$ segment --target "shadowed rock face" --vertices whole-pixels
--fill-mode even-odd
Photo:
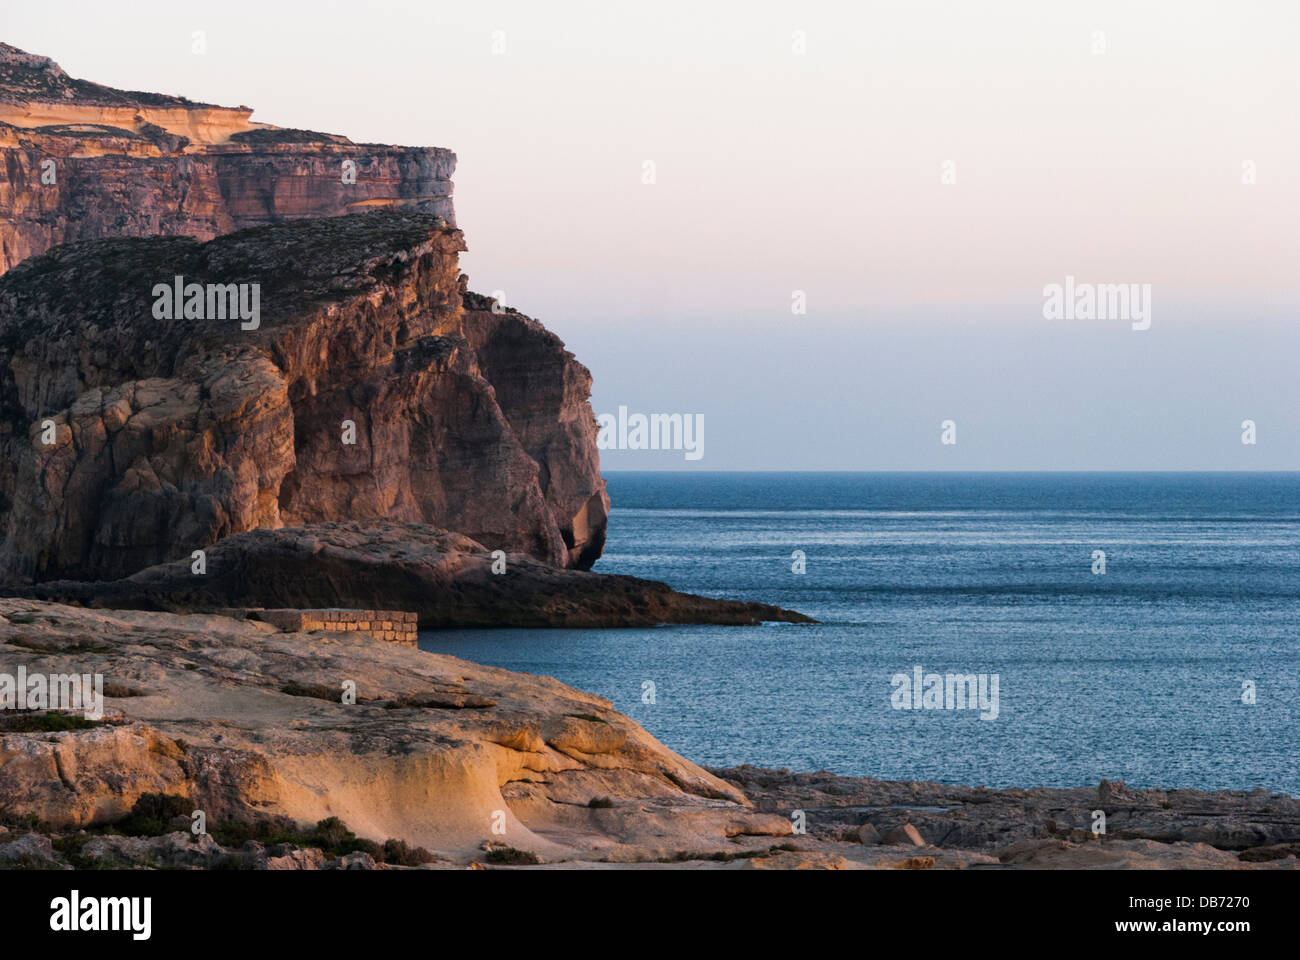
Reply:
[[[255,530],[226,538],[206,552],[206,573],[196,576],[189,558],[152,567],[119,581],[93,583],[56,581],[10,591],[40,598],[102,607],[184,611],[215,611],[230,607],[301,608],[329,607],[344,597],[349,605],[417,612],[421,627],[532,627],[575,628],[645,626],[667,623],[757,624],[764,621],[811,622],[806,616],[769,605],[680,594],[662,583],[632,577],[559,569],[519,553],[507,556],[504,572],[493,572],[493,557],[482,545],[466,537],[420,524],[369,521]]]
[[[437,216],[381,211],[352,216],[291,222],[239,232],[205,243],[186,238],[118,239],[61,246],[0,276],[0,501],[4,524],[0,569],[14,579],[116,579],[249,529],[342,520],[411,520],[461,532],[488,548],[522,553],[559,566],[588,566],[600,554],[608,502],[598,468],[588,372],[541,326],[519,314],[462,309],[461,234]],[[156,285],[171,285],[179,275],[186,283],[257,286],[261,324],[245,331],[239,318],[216,318],[205,298],[204,317],[158,318]]]
[[[539,468],[539,480],[556,516],[569,518],[569,526],[561,527],[570,565],[587,570],[599,557],[604,546],[606,520],[610,504],[603,485],[596,489],[588,478],[599,476],[599,453],[591,439],[589,402],[592,380],[590,372],[565,349],[562,341],[536,321],[511,308],[495,307],[491,299],[466,291],[461,328],[475,351],[481,368],[496,390],[496,399],[521,444]]]
[[[6,176],[0,179],[0,274],[24,259],[62,243],[117,236],[187,235],[206,240],[237,229],[297,218],[331,216],[389,206],[434,214],[453,224],[452,185],[456,156],[446,149],[351,143],[346,137],[250,122],[251,109],[222,107],[159,94],[123,91],[68,77],[53,61],[0,43],[0,159]]]

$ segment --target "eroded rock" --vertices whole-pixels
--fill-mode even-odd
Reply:
[[[140,696],[108,699],[113,723],[59,732],[0,732],[0,816],[11,823],[30,816],[64,831],[104,828],[123,819],[145,793],[184,797],[206,816],[207,829],[277,817],[308,826],[336,816],[359,836],[382,844],[390,838],[426,848],[455,864],[482,858],[484,842],[500,843],[552,860],[592,857],[642,860],[667,851],[724,846],[733,838],[789,833],[788,820],[753,812],[738,790],[670,751],[604,700],[551,680],[477,665],[347,633],[287,633],[255,620],[125,611],[111,613],[7,599],[0,601],[0,671],[91,672],[143,690]],[[187,866],[221,853],[180,833],[160,838],[95,837],[82,847],[86,857]],[[387,704],[441,689],[459,690],[481,705],[389,709]],[[286,849],[244,856],[245,865],[291,869],[321,866],[312,856]],[[48,641],[37,650],[21,641],[76,636],[86,632],[101,638],[94,651]],[[283,693],[286,684],[318,685],[339,691],[334,701]],[[362,870],[375,865],[367,856],[350,856],[334,866]],[[344,682],[356,685],[357,703],[343,703]],[[588,805],[594,798],[612,798],[613,808]]]
[[[598,467],[595,420],[588,402],[590,375],[554,337],[521,314],[462,309],[461,234],[436,216],[383,212],[279,224],[201,243],[187,238],[123,239],[62,246],[0,276],[0,504],[4,506],[0,571],[19,581],[115,579],[157,563],[182,559],[240,531],[338,521],[406,521],[459,531],[491,550],[525,554],[556,566],[589,566],[601,553],[608,500]],[[155,318],[155,286],[170,289],[178,277],[206,285],[257,286],[260,305],[259,327],[246,331],[237,316]]]
[[[387,207],[434,214],[453,224],[452,179],[456,158],[449,149],[354,143],[342,136],[276,127],[251,121],[252,109],[196,103],[181,97],[124,91],[69,77],[51,60],[0,43],[0,157],[9,175],[0,180],[0,273],[59,244],[115,236],[190,236],[206,240],[239,229],[297,218],[330,216]]]

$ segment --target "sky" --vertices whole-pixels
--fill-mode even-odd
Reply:
[[[444,146],[457,152],[456,211],[470,248],[461,261],[473,287],[542,320],[593,371],[595,412],[662,413],[704,417],[704,456],[688,460],[681,450],[604,450],[605,469],[778,470],[1300,469],[1300,377],[1296,376],[1300,295],[1300,3],[1220,2],[676,2],[189,3],[136,0],[129,7],[65,0],[57,4],[7,4],[0,16],[0,40],[56,59],[73,77],[255,109],[253,120],[344,134],[357,141]],[[1073,283],[1150,285],[1149,328],[1127,315],[1045,317],[1045,287]],[[1242,443],[1244,420],[1255,422],[1255,444]],[[203,30],[206,53],[193,53],[193,31]],[[955,424],[955,443],[942,443],[944,421]]]

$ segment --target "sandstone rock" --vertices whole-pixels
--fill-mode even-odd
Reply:
[[[858,842],[864,845],[877,845],[882,843],[882,839],[879,833],[873,824],[869,823],[863,825],[857,830],[856,835]]]
[[[296,218],[330,216],[389,207],[435,214],[454,224],[451,182],[456,156],[446,149],[356,144],[341,136],[275,127],[250,121],[252,110],[197,103],[178,97],[122,91],[68,77],[53,61],[0,43],[0,157],[9,173],[0,183],[0,274],[24,259],[63,243],[116,236],[186,235],[206,240],[238,229]],[[54,161],[54,182],[49,182],[47,161]]]
[[[209,867],[215,864],[223,852],[221,847],[208,835],[196,837],[186,832],[174,832],[158,837],[135,837],[115,835],[95,836],[86,842],[81,851],[83,856],[104,862],[108,865],[147,865],[153,867],[179,868]]]
[[[925,842],[915,827],[910,824],[904,824],[887,831],[881,839],[882,843],[888,845],[901,845],[924,846]]]
[[[47,837],[34,833],[30,833],[0,845],[0,865],[11,868],[19,867],[32,868],[54,865],[55,861],[52,843]]]
[[[460,531],[492,550],[526,554],[556,565],[590,566],[603,546],[606,494],[598,468],[595,420],[587,400],[591,377],[553,337],[522,315],[480,315],[464,328],[457,254],[464,247],[460,233],[431,216],[382,212],[269,226],[202,243],[186,238],[102,241],[58,247],[0,277],[0,498],[6,507],[0,569],[18,579],[112,579],[210,546],[224,536],[252,529],[343,520],[412,521]],[[261,325],[247,332],[237,319],[154,319],[154,287],[178,276],[200,284],[259,284]],[[467,333],[488,350],[489,362],[479,359]],[[353,424],[355,443],[344,443],[344,422]]]
[[[230,821],[284,816],[304,827],[337,816],[357,835],[380,843],[393,838],[440,853],[452,866],[485,856],[479,845],[490,839],[546,858],[650,858],[659,850],[724,846],[730,838],[789,833],[788,819],[753,812],[739,791],[668,750],[604,700],[546,678],[517,674],[347,634],[283,633],[255,620],[131,611],[104,612],[0,598],[0,663],[47,673],[90,671],[144,689],[144,695],[112,701],[121,718],[113,724],[59,732],[0,732],[0,813],[7,818],[35,817],[65,831],[103,826],[123,817],[143,793],[181,795],[205,812],[210,832]],[[449,684],[496,703],[483,709],[386,708],[383,703]],[[337,686],[344,677],[356,683],[358,702],[351,705],[281,692],[290,683]],[[266,867],[311,866],[306,855],[272,849]],[[178,855],[197,849],[185,834],[175,834]],[[335,867],[367,868],[371,858],[352,856]],[[101,838],[88,842],[128,849],[137,841]],[[588,808],[590,796],[611,797],[613,808]],[[76,640],[89,634],[97,641],[92,653]]]
[[[609,501],[603,485],[594,484],[590,478],[599,476],[598,452],[590,440],[588,397],[592,382],[590,372],[567,351],[561,341],[536,321],[511,308],[494,308],[490,299],[465,291],[461,329],[474,350],[487,379],[495,385],[497,402],[529,456],[539,465],[541,485],[554,516],[560,519],[560,531],[568,552],[568,565],[588,569],[603,550]]]
[[[1241,851],[1238,855],[1239,859],[1246,862],[1265,862],[1300,857],[1300,842],[1256,847]]]
[[[1024,862],[1034,858],[1046,851],[1053,852],[1070,850],[1074,849],[1074,844],[1060,838],[1045,838],[1021,840],[1001,848],[997,852],[1000,862],[1007,863]]]
[[[207,240],[251,226],[388,209],[427,214],[427,226],[391,248],[364,250],[354,234],[330,232],[331,263],[313,271],[322,249],[287,249],[266,271],[279,276],[314,273],[314,290],[293,284],[268,312],[303,312],[294,295],[321,302],[322,316],[258,343],[271,362],[263,365],[240,349],[249,339],[226,339],[218,350],[234,368],[173,372],[184,362],[169,331],[138,318],[133,340],[92,325],[82,341],[75,317],[55,364],[77,362],[59,374],[46,367],[27,399],[60,424],[56,462],[40,461],[52,482],[27,494],[31,511],[73,510],[98,487],[113,486],[96,529],[55,530],[56,535],[93,538],[87,557],[64,541],[34,559],[14,551],[7,565],[23,576],[119,576],[167,557],[161,543],[177,535],[188,544],[254,526],[373,516],[424,520],[462,531],[496,548],[519,550],[560,565],[588,569],[602,553],[609,502],[598,468],[588,371],[539,323],[468,292],[455,267],[460,240],[451,199],[455,155],[445,149],[355,145],[343,137],[253,123],[249,107],[220,107],[171,96],[126,92],[67,77],[53,61],[0,43],[0,150],[11,175],[0,187],[0,272],[66,242],[113,237],[181,236]],[[149,286],[189,270],[191,280],[255,282],[260,249],[165,247]],[[117,309],[145,319],[141,291],[94,289],[103,265],[68,264],[83,299],[106,296]],[[357,447],[339,458],[339,421],[349,417],[359,428]],[[150,543],[131,524],[139,507],[162,516]],[[446,228],[429,265],[410,244],[427,243],[434,224]],[[26,489],[12,477],[0,477],[0,496]],[[48,161],[55,162],[54,183],[41,182]],[[118,468],[101,463],[118,454],[129,459]],[[25,412],[17,430],[31,439]],[[154,442],[164,449],[141,461]]]
[[[335,859],[325,864],[323,869],[331,870],[335,869],[342,870],[373,870],[377,868],[376,860],[369,854],[362,852],[354,852]]]
[[[1062,868],[1151,869],[1168,868],[1287,868],[1300,862],[1285,855],[1293,844],[1300,851],[1300,798],[1254,791],[1213,791],[1122,788],[1122,805],[1108,813],[1106,835],[1093,836],[1091,812],[1098,806],[1097,787],[1013,789],[997,790],[921,782],[896,782],[838,776],[827,772],[805,773],[746,766],[711,770],[746,793],[757,808],[817,809],[817,816],[810,819],[810,838],[824,846],[841,837],[856,839],[864,808],[871,811],[873,824],[888,823],[892,813],[903,813],[936,850],[936,869],[970,865],[1049,869]],[[868,853],[856,841],[843,849],[851,863]],[[1111,800],[1120,795],[1112,781]]]
[[[287,844],[273,848],[264,863],[264,869],[271,870],[312,870],[321,869],[325,862],[323,853],[318,849],[312,848],[303,848]]]

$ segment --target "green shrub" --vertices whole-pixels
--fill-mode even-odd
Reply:
[[[355,836],[341,819],[335,816],[324,819],[318,822],[311,835],[315,845],[326,851],[332,851],[337,850],[356,840]]]
[[[157,836],[172,832],[175,828],[170,823],[178,817],[188,819],[193,809],[191,801],[186,796],[158,793],[146,793],[139,797],[126,817],[114,824],[115,828],[123,834],[130,836]]]
[[[510,847],[490,850],[486,857],[487,862],[492,864],[513,865],[536,865],[541,862],[537,855],[529,851],[525,851]]]
[[[9,732],[57,732],[88,729],[103,725],[101,721],[91,720],[81,715],[56,712],[37,712],[21,711],[0,717],[0,731]]]
[[[390,839],[384,844],[383,859],[385,863],[412,867],[427,863],[434,862],[439,858],[428,850],[420,846],[410,847],[405,841],[397,839]]]

